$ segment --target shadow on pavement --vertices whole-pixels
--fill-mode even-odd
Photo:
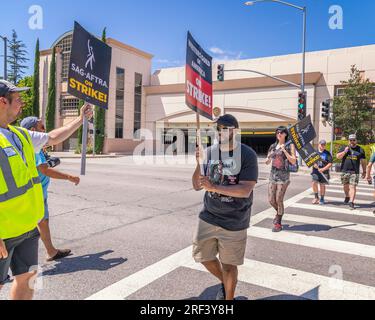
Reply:
[[[99,253],[83,255],[78,257],[66,258],[57,261],[53,268],[42,272],[42,276],[50,276],[62,274],[67,274],[82,271],[90,270],[101,271],[105,271],[115,267],[126,262],[128,259],[124,258],[120,258],[104,259],[102,257],[109,254],[113,253],[115,251],[110,250]]]
[[[183,300],[189,300],[194,301],[201,300],[205,301],[212,300],[216,300],[216,296],[220,288],[220,285],[216,285],[205,289],[198,297],[191,297]],[[236,297],[236,300],[248,300],[248,298],[243,296],[238,296],[240,297]]]
[[[310,224],[291,226],[287,224],[282,226],[285,231],[294,231],[313,232],[328,231],[334,228],[330,227],[332,226],[324,225],[316,225]]]

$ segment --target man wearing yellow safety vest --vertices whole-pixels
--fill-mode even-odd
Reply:
[[[14,279],[10,295],[13,300],[31,300],[34,292],[33,287],[37,275],[38,259],[38,249],[39,233],[37,227],[39,221],[43,218],[44,206],[43,193],[35,161],[35,154],[47,144],[51,146],[59,144],[69,138],[81,125],[84,117],[92,118],[92,107],[87,104],[82,107],[80,116],[67,125],[47,133],[34,132],[9,125],[20,116],[24,104],[19,92],[30,90],[27,88],[19,88],[4,80],[0,80],[0,290],[7,281],[10,268]]]

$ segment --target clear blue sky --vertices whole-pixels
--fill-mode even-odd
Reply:
[[[154,70],[163,67],[180,66],[185,63],[186,33],[189,29],[199,43],[217,59],[242,59],[296,53],[301,51],[302,16],[299,11],[275,3],[263,3],[250,7],[243,6],[244,0],[190,0],[186,1],[172,0],[108,0],[104,1],[84,0],[66,0],[62,1],[40,0],[15,0],[11,1],[2,1],[2,12],[0,20],[0,34],[10,37],[12,29],[16,30],[20,39],[26,43],[30,58],[33,59],[36,39],[40,38],[42,49],[48,49],[59,36],[73,27],[73,21],[76,20],[92,33],[101,35],[103,27],[107,27],[107,35],[155,55],[153,66]],[[308,27],[307,50],[311,51],[352,46],[375,44],[375,0],[290,0],[291,3],[308,7]],[[339,5],[343,8],[344,30],[331,30],[327,24],[330,18],[329,9],[333,5]],[[43,9],[43,30],[31,30],[27,24],[31,15],[28,12],[31,5],[40,5]],[[0,74],[3,74],[2,57],[0,63]],[[4,52],[0,41],[0,56]],[[33,61],[28,64],[32,67]],[[32,73],[31,67],[28,73]]]

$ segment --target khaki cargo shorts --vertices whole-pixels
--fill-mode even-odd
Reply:
[[[343,185],[348,185],[348,184],[353,186],[357,186],[359,184],[359,180],[360,178],[359,174],[347,173],[342,173],[341,177],[341,181]]]
[[[217,226],[212,225],[200,219],[199,220],[198,228],[194,237],[193,246],[193,257],[196,262],[199,263],[207,262],[216,260],[216,259],[219,254],[219,259],[222,264],[237,266],[244,264],[244,260],[247,241],[247,230],[237,231],[229,231]]]

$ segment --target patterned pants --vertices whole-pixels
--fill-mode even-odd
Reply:
[[[284,184],[280,184],[270,183],[269,185],[268,196],[269,202],[274,209],[276,210],[278,215],[283,216],[284,214],[284,200],[285,194],[290,183],[291,182],[288,182]]]

